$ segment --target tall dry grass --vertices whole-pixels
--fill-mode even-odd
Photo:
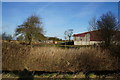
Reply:
[[[114,69],[115,63],[114,65],[114,60],[116,60],[112,57],[110,55],[107,51],[101,51],[100,49],[98,50],[94,48],[88,48],[72,49],[64,49],[53,47],[48,48],[48,47],[39,47],[35,48],[32,48],[30,54],[27,59],[28,63],[28,68],[31,70],[35,70],[52,71],[61,71],[66,72],[64,71],[69,72],[69,71],[72,72],[81,71],[98,70],[110,70]],[[34,64],[34,68],[33,66]]]
[[[84,71],[101,70],[114,70],[116,65],[116,60],[110,55],[108,51],[103,51],[99,49],[93,48],[89,48],[71,49],[64,49],[56,47],[31,47],[15,44],[7,44],[7,43],[3,45],[3,69],[8,70],[21,70],[27,68],[28,70],[37,71],[49,71],[54,72],[58,71],[63,72],[71,72]]]

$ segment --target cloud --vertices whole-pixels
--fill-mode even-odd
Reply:
[[[88,3],[88,5],[82,5],[81,9],[80,7],[79,13],[78,10],[76,14],[75,12],[75,14],[70,16],[68,15],[65,16],[59,13],[59,10],[53,9],[49,7],[55,3],[48,3],[42,7],[39,8],[37,12],[37,14],[40,13],[38,14],[43,13],[40,15],[42,15],[44,23],[45,23],[45,28],[47,29],[46,32],[47,30],[47,35],[56,35],[58,37],[63,37],[64,34],[63,34],[65,30],[69,29],[70,28],[75,29],[75,32],[79,32],[86,31],[86,26],[88,25],[85,25],[89,22],[84,23],[84,21],[82,21],[83,18],[86,18],[86,16],[89,16],[94,14],[100,5],[96,5],[96,3]],[[73,20],[77,20],[75,21],[74,21],[70,23],[70,21],[71,21]],[[78,20],[79,20],[81,19],[81,21],[79,23]],[[81,26],[78,30],[78,27],[77,26]],[[59,34],[58,32],[59,29]],[[76,25],[76,29],[75,27]],[[93,10],[90,10],[91,9]]]
[[[37,10],[37,14],[42,12],[46,10],[46,8],[47,8],[52,5],[54,4],[54,2],[50,3],[51,2],[48,3],[42,7],[41,7]]]

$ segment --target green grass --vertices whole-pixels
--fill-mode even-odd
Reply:
[[[34,75],[34,80],[38,80],[35,78],[58,78],[56,79],[61,78],[65,78],[63,79],[68,80],[72,78],[78,78],[85,79],[85,75],[81,72],[80,73],[74,74],[62,73],[64,74],[54,73],[49,74],[51,73],[46,73],[39,75]],[[19,78],[19,75],[16,75],[12,73],[6,73],[2,74],[2,77],[5,78]],[[98,77],[98,76],[92,73],[89,75],[89,77],[91,80]],[[112,75],[110,76],[105,77],[107,78],[113,78],[114,74],[113,76]],[[101,77],[102,77],[102,76],[101,75]]]
[[[19,76],[12,73],[5,73],[7,74],[2,74],[2,77],[5,78],[18,78]]]
[[[51,74],[48,73],[49,74],[45,73],[45,74],[41,74],[41,75],[34,75],[34,78],[84,78],[80,76],[83,76],[83,74],[67,74],[67,73],[66,74],[52,73]],[[6,74],[2,74],[3,78],[19,78],[19,75],[16,75],[12,73],[6,73]],[[75,77],[77,75],[77,77]],[[79,75],[79,76],[78,76]]]
[[[98,77],[94,74],[92,73],[88,76],[91,78],[95,78]]]

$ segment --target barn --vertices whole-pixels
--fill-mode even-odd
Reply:
[[[99,35],[99,30],[94,30],[96,31],[91,31],[82,33],[76,34],[73,35],[74,39],[74,45],[92,45],[97,44],[103,41],[98,35]],[[115,41],[113,41],[113,44],[115,42],[116,44],[120,44],[120,31],[115,31],[116,35],[116,37],[114,36]]]
[[[82,33],[76,34],[73,35],[74,39],[74,45],[93,45],[101,42],[102,40],[98,37],[97,32],[98,34],[97,30],[95,31],[91,31]]]

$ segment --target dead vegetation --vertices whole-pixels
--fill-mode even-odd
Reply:
[[[75,72],[84,71],[82,72],[97,70],[115,70],[117,65],[116,63],[116,59],[110,55],[108,51],[101,51],[100,49],[90,48],[71,49],[64,49],[56,47],[32,47],[24,45],[22,45],[14,43],[9,43],[5,42],[4,44],[3,42],[2,53],[2,64],[3,70],[20,70],[27,69],[31,71],[40,71],[57,72]]]

